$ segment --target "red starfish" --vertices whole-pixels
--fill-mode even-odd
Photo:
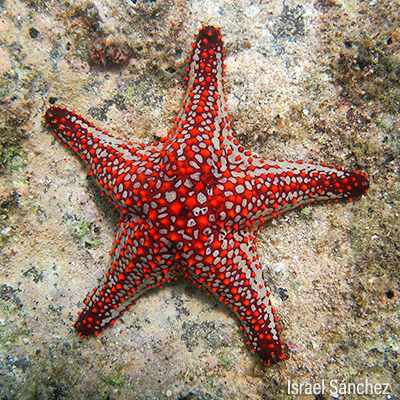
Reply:
[[[58,137],[74,150],[87,164],[105,193],[121,212],[119,229],[111,255],[111,265],[100,284],[85,301],[86,305],[74,326],[81,336],[96,335],[111,324],[147,290],[176,278],[180,273],[224,302],[238,317],[253,348],[268,365],[285,358],[273,309],[270,302],[256,251],[256,234],[262,223],[286,211],[311,202],[336,200],[340,198],[352,199],[366,193],[369,186],[366,175],[329,166],[286,162],[269,162],[243,149],[233,135],[224,97],[224,53],[222,36],[218,28],[208,26],[199,31],[189,62],[186,95],[172,131],[159,143],[135,145],[103,132],[74,112],[53,106],[45,114],[46,121]]]

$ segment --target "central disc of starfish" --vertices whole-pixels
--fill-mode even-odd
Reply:
[[[233,136],[225,100],[224,81],[224,53],[222,36],[218,28],[207,26],[200,31],[190,54],[186,92],[182,107],[168,136],[160,141],[149,145],[138,145],[114,137],[73,112],[53,106],[46,112],[45,119],[57,136],[75,151],[87,164],[103,191],[122,213],[108,271],[97,288],[86,300],[83,310],[74,326],[81,335],[96,335],[111,324],[147,290],[175,279],[181,274],[225,303],[238,318],[252,347],[268,365],[285,358],[274,311],[269,300],[256,250],[256,234],[264,222],[301,205],[344,198],[352,199],[366,193],[369,185],[366,176],[360,173],[311,163],[266,161],[257,155],[244,150]]]

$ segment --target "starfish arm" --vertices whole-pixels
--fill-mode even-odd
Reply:
[[[277,319],[274,314],[262,274],[261,265],[257,262],[258,257],[255,253],[255,245],[256,239],[249,233],[244,234],[237,232],[232,233],[215,230],[209,235],[210,239],[205,244],[202,254],[201,261],[186,267],[188,277],[203,287],[226,305],[235,313],[245,332],[245,336],[249,339],[247,343],[253,346],[254,351],[268,364],[275,363],[285,357],[281,341],[278,332],[280,328],[276,323]],[[199,260],[200,253],[194,259]]]
[[[178,115],[174,120],[175,124],[166,141],[174,144],[187,152],[197,156],[192,160],[194,165],[204,166],[203,172],[207,172],[211,168],[216,171],[220,156],[231,144],[228,137],[232,128],[230,123],[231,117],[228,115],[224,87],[225,67],[224,63],[225,58],[221,30],[212,26],[202,27],[190,53],[189,65],[187,69],[188,73],[185,97]]]
[[[123,140],[97,128],[93,124],[74,112],[60,107],[52,106],[47,111],[44,117],[59,139],[74,150],[88,166],[97,182],[111,201],[117,204],[119,209],[128,209],[141,216],[141,204],[146,201],[146,195],[143,195],[143,190],[150,189],[149,186],[157,190],[155,179],[164,173],[157,168],[164,152],[165,144],[157,142],[151,145],[135,145],[128,141]]]
[[[368,177],[358,171],[350,172],[339,167],[320,165],[311,163],[276,161],[266,162],[255,155],[251,157],[243,155],[243,163],[235,170],[232,166],[225,174],[227,181],[224,186],[224,191],[228,204],[234,198],[234,206],[236,213],[234,220],[242,228],[245,222],[257,220],[261,222],[271,219],[282,213],[306,204],[335,201],[342,198],[350,201],[367,193],[369,186]]]
[[[176,266],[173,258],[162,240],[156,244],[148,233],[152,229],[148,222],[139,220],[122,223],[111,254],[110,267],[97,288],[93,289],[93,294],[89,294],[84,302],[85,306],[79,316],[74,326],[81,336],[96,335],[108,326],[113,325],[118,317],[124,314],[125,310],[130,308],[133,303],[148,290],[156,286],[161,288],[164,283],[176,278]]]

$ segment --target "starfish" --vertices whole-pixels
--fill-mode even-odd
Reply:
[[[161,141],[146,145],[123,140],[97,128],[80,115],[57,106],[50,106],[44,117],[58,139],[74,150],[87,165],[103,192],[121,213],[109,268],[97,288],[89,295],[74,327],[81,336],[97,335],[124,313],[140,296],[153,287],[161,287],[182,275],[217,298],[232,310],[239,320],[250,345],[266,364],[275,363],[285,358],[284,348],[279,335],[280,327],[271,304],[256,251],[257,233],[265,222],[297,207],[312,203],[336,201],[340,198],[353,199],[367,193],[369,185],[366,175],[336,167],[289,161],[268,161],[243,149],[232,133],[231,118],[227,112],[224,85],[224,50],[220,29],[212,26],[203,27],[199,32],[190,55],[186,90],[182,107],[174,121],[173,129]]]

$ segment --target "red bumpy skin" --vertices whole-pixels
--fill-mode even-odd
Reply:
[[[181,274],[216,297],[232,310],[239,320],[251,346],[267,364],[278,362],[285,357],[268,291],[265,285],[255,246],[257,231],[263,223],[289,210],[310,203],[336,201],[340,198],[353,199],[366,193],[369,186],[366,175],[328,166],[297,162],[267,161],[243,149],[233,135],[224,96],[224,53],[222,36],[218,28],[207,26],[200,31],[190,54],[186,92],[181,109],[169,134],[158,143],[137,145],[103,132],[74,112],[54,106],[46,112],[45,119],[57,136],[75,151],[88,166],[104,193],[121,212],[121,220],[111,256],[110,267],[100,284],[85,301],[86,305],[74,326],[81,336],[96,335],[111,324],[147,290],[175,279]]]

